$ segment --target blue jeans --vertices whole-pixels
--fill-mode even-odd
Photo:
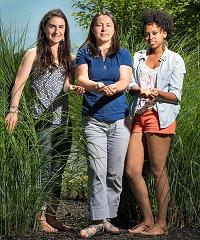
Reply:
[[[99,121],[86,115],[83,119],[83,123],[85,140],[87,145],[88,159],[88,178],[89,200],[89,208],[90,218],[93,220],[97,220],[116,217],[118,209],[120,199],[120,195],[122,190],[122,179],[124,167],[124,163],[127,150],[130,133],[130,123],[129,118],[123,119],[118,120],[114,122],[107,122]]]

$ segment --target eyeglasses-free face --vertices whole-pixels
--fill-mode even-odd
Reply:
[[[44,30],[47,38],[49,41],[50,45],[58,44],[64,37],[65,31],[65,22],[63,18],[54,16],[55,17],[50,18],[46,25]]]
[[[144,32],[145,41],[147,42],[149,48],[153,49],[161,47],[163,47],[166,36],[167,38],[167,33],[160,28],[159,26],[154,23],[146,25]]]
[[[113,36],[115,31],[114,28],[114,24],[112,20],[109,16],[105,15],[100,15],[97,19],[94,25],[93,29],[93,33],[96,39],[97,45],[100,45],[106,43],[111,43],[111,40]]]

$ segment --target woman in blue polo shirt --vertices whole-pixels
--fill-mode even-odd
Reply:
[[[124,161],[127,149],[130,133],[129,129],[128,108],[125,95],[123,93],[129,84],[132,72],[132,63],[130,55],[127,50],[120,47],[117,31],[116,23],[112,15],[105,12],[96,14],[91,23],[88,37],[82,46],[78,51],[76,61],[76,77],[78,84],[84,87],[86,91],[83,97],[83,106],[82,111],[84,132],[88,153],[88,178],[89,200],[89,207],[90,217],[93,222],[90,226],[80,231],[80,235],[86,239],[100,232],[105,231],[112,233],[119,233],[119,229],[111,224],[109,219],[116,217],[122,188],[122,178],[124,166]]]

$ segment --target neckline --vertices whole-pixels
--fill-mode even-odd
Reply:
[[[156,70],[160,67],[159,66],[155,68],[152,68],[147,65],[145,61],[143,66],[149,69],[150,70]]]

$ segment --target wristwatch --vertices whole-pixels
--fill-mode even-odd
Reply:
[[[104,88],[104,83],[100,82],[97,82],[96,85],[96,89],[98,90],[102,88],[103,86]]]

